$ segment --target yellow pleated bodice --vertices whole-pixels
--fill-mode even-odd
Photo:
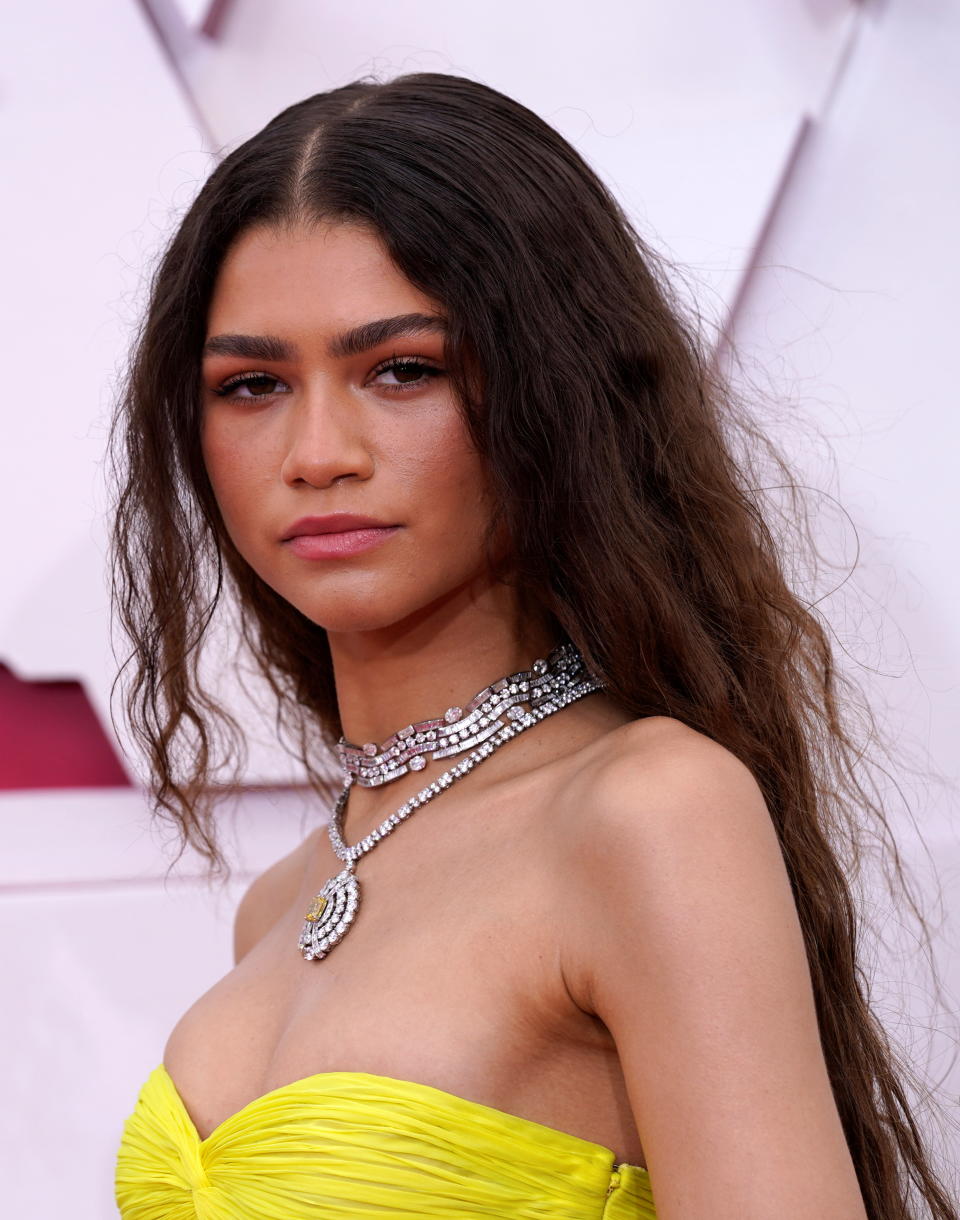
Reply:
[[[361,1072],[326,1072],[300,1079],[255,1099],[201,1140],[170,1076],[162,1064],[151,1072],[123,1129],[115,1173],[116,1200],[123,1220],[332,1220],[430,1217],[521,1220],[656,1220],[648,1171],[628,1163],[615,1164],[614,1153],[600,1145],[424,1084]]]

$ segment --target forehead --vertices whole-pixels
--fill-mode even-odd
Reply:
[[[229,331],[257,332],[284,332],[321,327],[333,328],[378,316],[436,309],[436,303],[414,286],[393,262],[381,238],[371,228],[349,222],[320,222],[306,226],[258,226],[241,233],[229,248],[217,276],[208,315],[207,334]]]

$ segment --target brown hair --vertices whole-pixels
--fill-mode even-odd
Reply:
[[[373,226],[408,280],[442,304],[449,323],[448,369],[472,434],[492,473],[499,511],[514,541],[515,575],[524,597],[543,609],[630,714],[673,716],[726,746],[751,768],[764,794],[782,847],[806,944],[827,1068],[870,1220],[903,1220],[921,1200],[935,1220],[959,1220],[932,1168],[908,1100],[909,1067],[898,1060],[871,1006],[859,959],[859,916],[848,878],[859,865],[867,820],[890,845],[906,893],[902,868],[882,805],[858,774],[876,727],[862,744],[848,724],[855,691],[836,668],[825,626],[788,585],[755,474],[760,453],[770,456],[786,487],[798,490],[787,464],[750,418],[682,309],[664,271],[599,178],[559,134],[527,108],[487,86],[456,76],[421,72],[382,83],[365,79],[309,98],[285,110],[219,163],[190,208],[160,261],[111,432],[119,488],[111,550],[114,601],[132,646],[133,677],[124,710],[149,758],[153,804],[209,862],[212,873],[226,869],[213,828],[215,724],[234,741],[226,757],[243,755],[239,725],[202,687],[196,663],[227,572],[241,608],[238,630],[277,699],[277,736],[292,727],[296,753],[317,791],[329,797],[328,750],[340,727],[326,634],[261,580],[238,554],[223,528],[199,449],[200,361],[211,292],[224,254],[238,234],[254,225],[340,218]]]

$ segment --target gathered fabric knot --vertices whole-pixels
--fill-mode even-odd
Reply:
[[[145,1175],[153,1182],[152,1197],[135,1199],[130,1213],[137,1220],[221,1220],[227,1215],[222,1192],[211,1181],[208,1172],[212,1150],[200,1141],[191,1120],[174,1091],[144,1092],[138,1114],[127,1120],[124,1131],[124,1152],[117,1165],[118,1203],[135,1198],[134,1182],[143,1180]]]
[[[179,1149],[181,1163],[180,1167],[187,1187],[195,1193],[206,1191],[212,1188],[208,1178],[201,1154],[201,1148],[195,1141],[185,1143]]]
[[[221,1192],[209,1180],[201,1184],[195,1185],[192,1190],[192,1200],[193,1210],[197,1220],[223,1220],[229,1215]]]

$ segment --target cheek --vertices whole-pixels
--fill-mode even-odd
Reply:
[[[398,454],[394,464],[398,479],[414,497],[425,528],[434,539],[462,545],[475,535],[479,538],[490,515],[489,479],[482,458],[473,448],[462,424],[458,419],[419,435],[415,445],[407,445],[401,459]]]
[[[513,546],[506,524],[501,522],[494,536],[489,537],[489,527],[496,508],[490,475],[482,458],[458,433],[446,438],[446,443],[434,446],[424,455],[419,466],[417,504],[420,518],[419,541],[424,553],[423,570],[434,570],[441,583],[460,582],[486,570],[489,563],[497,565],[508,558]]]
[[[214,426],[205,425],[201,432],[201,452],[208,478],[223,519],[224,525],[235,545],[241,545],[245,507],[248,515],[255,498],[251,492],[257,477],[248,457],[241,446]]]

